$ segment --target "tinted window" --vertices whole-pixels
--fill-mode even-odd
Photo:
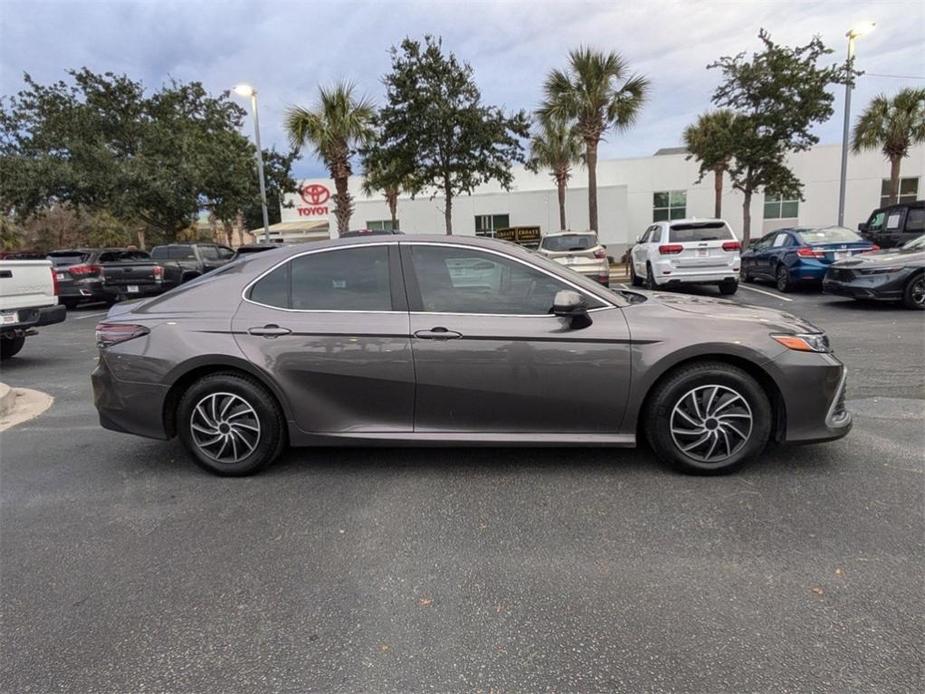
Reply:
[[[710,223],[684,224],[672,225],[669,232],[670,236],[669,241],[678,243],[733,239],[732,233],[724,223],[718,222],[712,222]]]
[[[134,250],[132,251],[109,251],[100,254],[98,261],[102,263],[123,261],[140,260],[150,259],[148,253],[143,251]]]
[[[66,266],[83,263],[89,259],[90,255],[89,253],[71,253],[51,252],[48,257],[54,266]]]
[[[219,256],[218,249],[213,246],[200,246],[200,252],[202,257],[207,260],[218,260]]]
[[[661,227],[654,227],[652,231],[651,237],[650,239],[652,243],[659,243],[661,239]]]
[[[555,252],[579,251],[588,249],[597,245],[597,239],[595,235],[591,234],[568,234],[546,237],[543,239],[541,247],[545,250]]]
[[[885,219],[885,212],[879,211],[874,213],[868,223],[868,230],[872,231],[881,230]]]
[[[907,213],[906,227],[906,231],[910,232],[919,231],[925,231],[925,208],[910,208]]]
[[[639,239],[639,243],[643,244],[647,242],[651,232],[651,229],[647,229]]]
[[[217,250],[219,258],[224,260],[229,259],[234,255],[234,251],[232,249],[225,247],[217,247]]]
[[[513,260],[497,255],[471,249],[418,245],[412,249],[415,270],[422,297],[424,311],[436,312],[537,315],[550,313],[556,292],[572,288],[551,276]],[[589,299],[589,308],[603,305]]]
[[[256,302],[280,308],[289,308],[290,302],[289,294],[290,284],[290,264],[286,263],[262,278],[251,288],[250,299]]]
[[[855,232],[843,227],[828,227],[817,229],[800,229],[796,231],[801,241],[807,244],[824,243],[848,243],[861,242],[863,239]]]
[[[339,310],[386,311],[391,310],[388,264],[388,246],[371,246],[316,253],[302,256],[291,261],[291,308],[305,310]]]

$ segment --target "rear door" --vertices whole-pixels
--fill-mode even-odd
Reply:
[[[497,251],[448,243],[402,242],[401,247],[408,292],[416,384],[415,433],[616,433],[622,421],[630,382],[629,331],[621,309],[604,302],[553,273]],[[576,288],[587,300],[593,323],[584,329],[570,329],[562,318],[549,314],[556,291]]]
[[[704,270],[712,268],[722,269],[727,268],[740,252],[735,238],[728,226],[723,221],[710,221],[708,222],[690,222],[678,224],[671,224],[668,232],[669,238],[664,241],[670,245],[680,245],[681,250],[671,254],[672,264],[679,268]]]
[[[309,251],[283,261],[253,282],[244,292],[244,299],[232,322],[235,338],[248,360],[273,377],[286,396],[298,428],[307,433],[386,432],[410,432],[412,428],[414,381],[408,317],[396,244],[392,243],[364,243],[353,246],[340,246]]]

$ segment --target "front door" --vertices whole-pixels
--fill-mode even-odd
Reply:
[[[402,261],[407,283],[416,381],[415,432],[558,433],[616,433],[621,425],[629,389],[630,351],[628,328],[621,310],[583,291],[591,311],[592,325],[582,329],[570,329],[567,320],[549,314],[556,291],[576,288],[552,273],[505,254],[462,245],[402,242]]]
[[[233,329],[240,348],[251,362],[271,375],[286,396],[299,429],[305,432],[411,432],[414,386],[408,312],[405,307],[396,244],[364,244],[355,246],[330,248],[298,255],[261,277],[246,291],[246,296],[233,320]]]

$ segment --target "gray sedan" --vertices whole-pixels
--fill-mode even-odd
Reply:
[[[613,291],[514,245],[490,240],[416,236],[340,240],[271,250],[239,260],[156,298],[115,306],[97,329],[99,364],[91,376],[100,422],[108,429],[161,439],[179,436],[197,463],[220,475],[250,474],[275,459],[286,446],[400,445],[633,446],[644,436],[660,459],[687,472],[726,473],[759,454],[768,442],[805,442],[835,439],[848,433],[852,421],[844,406],[845,372],[820,329],[789,314],[712,299],[640,291]]]

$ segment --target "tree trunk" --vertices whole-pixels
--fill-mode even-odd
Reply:
[[[137,231],[137,235],[138,247],[142,250],[146,250],[145,239],[145,229],[140,227]]]
[[[452,191],[449,179],[446,179],[444,184],[445,204],[445,211],[444,209],[446,232],[447,235],[452,235]]]
[[[397,208],[398,201],[398,197],[397,193],[390,193],[387,198],[387,202],[391,217],[392,229],[395,230],[398,228]]]
[[[891,168],[890,181],[890,189],[889,204],[892,205],[897,203],[899,198],[900,174],[901,161],[902,157],[894,155],[890,157]]]
[[[586,140],[586,163],[588,170],[588,192],[589,214],[589,228],[593,231],[598,231],[597,183],[596,178],[597,150],[597,141]]]
[[[560,230],[564,231],[567,227],[565,206],[566,186],[566,180],[564,176],[558,176],[556,177],[560,224]]]
[[[338,227],[338,236],[349,231],[352,211],[352,202],[348,187],[348,179],[345,175],[335,178],[335,215]]]
[[[719,166],[714,169],[714,191],[715,195],[714,208],[714,217],[718,219],[722,217],[722,197],[723,185],[724,167],[719,167]]]
[[[752,195],[752,191],[749,189],[744,191],[743,212],[743,220],[742,239],[741,241],[743,249],[747,247],[750,239],[750,228],[751,220],[750,207]]]

